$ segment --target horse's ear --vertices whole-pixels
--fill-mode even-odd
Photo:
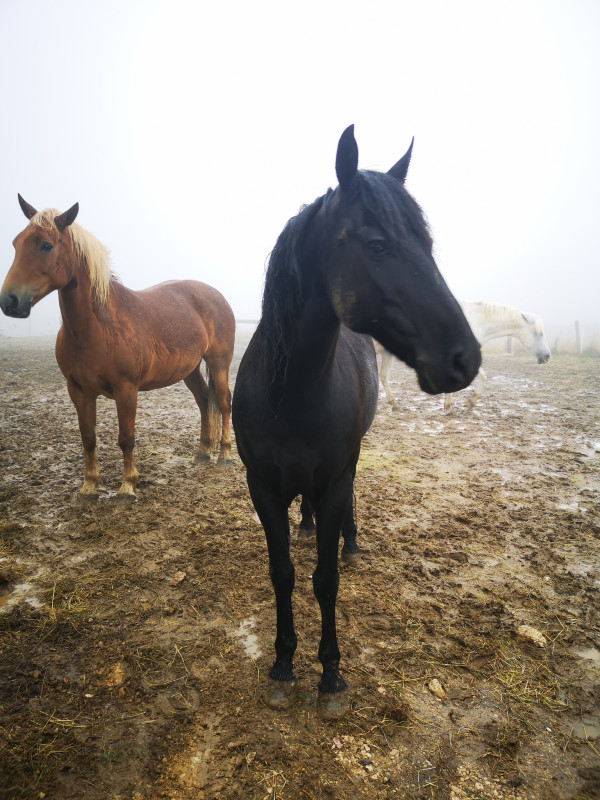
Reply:
[[[358,147],[354,135],[354,125],[350,125],[343,133],[339,141],[336,158],[336,172],[340,186],[344,190],[348,190],[350,187],[356,174],[358,165]]]
[[[19,193],[18,198],[19,204],[26,218],[31,219],[34,215],[38,213],[36,209],[25,201]]]
[[[78,203],[75,203],[71,208],[59,215],[54,218],[54,222],[58,230],[61,231],[73,223],[77,216],[79,209]]]
[[[523,312],[521,312],[522,320],[523,318],[524,322],[530,325],[534,323],[534,319],[532,315],[527,314]]]
[[[414,140],[414,136],[407,151],[403,157],[389,170],[387,174],[390,175],[398,180],[402,183],[404,183],[406,178],[411,157]]]

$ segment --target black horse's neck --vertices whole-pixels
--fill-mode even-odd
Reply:
[[[278,397],[300,402],[324,380],[333,361],[341,324],[333,310],[321,275],[319,243],[311,236],[311,224],[327,204],[330,195],[327,194],[305,208],[295,217],[290,220],[281,234],[271,255],[267,272],[263,302],[263,314],[259,328],[264,369],[268,372],[272,389]]]

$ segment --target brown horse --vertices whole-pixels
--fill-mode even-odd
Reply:
[[[78,204],[61,214],[54,208],[39,212],[19,196],[19,203],[30,224],[14,239],[15,258],[0,292],[0,307],[7,316],[27,318],[33,305],[53,290],[58,290],[62,321],[56,343],[56,357],[77,412],[85,456],[84,482],[80,492],[85,495],[96,495],[100,470],[96,454],[96,401],[99,394],[116,400],[119,428],[118,442],[123,452],[124,466],[120,495],[134,495],[138,476],[133,456],[137,392],[165,387],[183,380],[192,393],[201,412],[201,440],[198,460],[208,459],[221,427],[219,463],[231,459],[229,368],[233,354],[235,327],[233,312],[224,297],[212,287],[196,281],[171,281],[140,291],[132,291],[121,284],[110,269],[107,249],[91,234],[74,222],[79,210]],[[209,370],[208,386],[199,368],[203,358]]]

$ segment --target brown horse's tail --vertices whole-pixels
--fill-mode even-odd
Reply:
[[[218,404],[216,387],[212,375],[209,370],[208,379],[208,417],[207,424],[211,447],[219,443],[221,438],[222,422],[221,413]]]

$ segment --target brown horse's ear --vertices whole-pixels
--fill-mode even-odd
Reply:
[[[19,204],[26,218],[31,219],[34,215],[38,213],[36,209],[25,201],[19,193],[18,198]]]
[[[410,146],[404,156],[389,170],[387,174],[390,175],[398,180],[402,183],[404,183],[406,178],[411,157],[414,140],[413,136]]]
[[[58,230],[61,231],[65,229],[68,226],[72,224],[78,215],[79,207],[78,203],[75,203],[71,208],[59,215],[54,218],[54,222]]]
[[[354,135],[354,125],[350,125],[343,133],[339,141],[336,158],[336,172],[341,189],[345,191],[349,190],[356,175],[358,163],[358,147]]]

